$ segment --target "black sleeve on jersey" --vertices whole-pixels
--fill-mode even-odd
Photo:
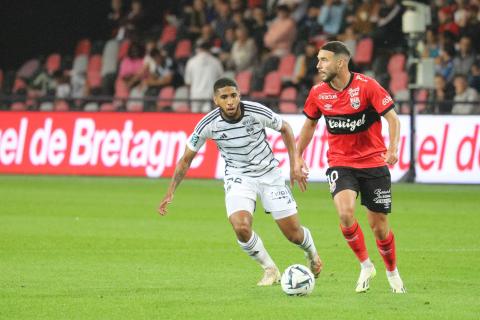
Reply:
[[[314,118],[310,116],[304,111],[303,110],[303,114],[308,118],[311,120],[317,121],[318,120],[322,117],[321,116],[318,118]]]
[[[383,116],[387,113],[392,109],[395,108],[395,104],[393,104],[391,105],[387,108],[381,113],[379,114],[382,116]]]

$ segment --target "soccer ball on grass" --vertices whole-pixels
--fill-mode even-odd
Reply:
[[[295,264],[288,267],[283,273],[281,279],[281,285],[282,289],[287,295],[296,296],[304,296],[309,294],[313,291],[315,284],[315,280],[314,276],[308,267],[299,264]]]

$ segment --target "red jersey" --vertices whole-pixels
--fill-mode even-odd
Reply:
[[[366,168],[377,167],[386,165],[382,155],[387,151],[381,134],[382,126],[380,116],[391,110],[394,106],[393,100],[386,90],[374,79],[358,73],[351,73],[351,77],[347,86],[341,91],[332,88],[329,83],[322,82],[311,89],[304,107],[304,113],[309,119],[318,120],[323,114],[325,118],[328,135],[329,149],[327,153],[329,167],[340,166],[359,168]]]

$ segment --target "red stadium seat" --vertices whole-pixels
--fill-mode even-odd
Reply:
[[[252,76],[252,72],[248,70],[246,70],[238,73],[235,78],[238,85],[239,89],[241,95],[248,95],[250,92],[250,88]]]
[[[12,104],[10,109],[13,111],[23,111],[27,110],[27,107],[25,103],[23,102],[16,102]]]
[[[267,74],[264,80],[264,84],[263,93],[267,96],[278,96],[280,93],[282,84],[281,77],[280,73],[277,71],[272,71]]]
[[[185,39],[181,40],[177,43],[174,55],[175,59],[179,60],[188,58],[191,56],[192,52],[192,45],[190,40],[188,39]]]
[[[54,111],[69,111],[69,107],[68,103],[64,100],[56,100],[54,104]]]
[[[119,61],[123,59],[127,54],[131,43],[130,40],[126,39],[128,40],[123,40],[120,45],[118,52],[117,61]]]
[[[397,54],[392,55],[389,60],[387,68],[389,75],[393,75],[395,73],[399,72],[404,71],[405,67],[406,59],[405,55],[401,53],[397,53]]]
[[[283,90],[280,96],[280,100],[279,108],[280,112],[285,113],[298,113],[298,108],[296,102],[292,101],[281,101],[284,100],[296,100],[297,96],[297,89],[293,87],[288,87]]]
[[[125,82],[119,78],[118,77],[115,83],[115,96],[116,98],[125,99],[129,97],[129,89]]]
[[[97,88],[101,86],[102,78],[101,74],[102,60],[102,56],[99,54],[94,54],[96,55],[91,56],[88,63],[87,72],[87,82],[90,88]]]
[[[184,113],[185,112],[190,112],[190,108],[188,100],[189,96],[189,91],[188,87],[184,86],[180,86],[182,87],[177,88],[175,92],[175,97],[174,95],[175,100],[172,105],[172,109],[176,112]]]
[[[408,88],[408,75],[405,71],[401,71],[401,72],[394,73],[391,77],[389,88],[393,95],[394,95],[399,91],[404,90]]]
[[[417,91],[416,96],[416,100],[419,102],[415,105],[416,109],[416,112],[422,113],[426,111],[427,110],[427,106],[428,90],[424,89],[420,89],[422,90]]]
[[[107,102],[105,102],[100,105],[100,111],[105,112],[111,112],[116,111],[117,108],[116,107],[113,103]]]
[[[169,25],[165,25],[162,31],[162,32],[159,42],[163,45],[167,44],[171,42],[175,41],[177,33],[177,29],[175,26],[168,24]]]
[[[370,38],[365,38],[358,41],[356,48],[355,57],[354,55],[353,59],[356,64],[363,65],[367,65],[371,63],[373,54],[373,40]]]
[[[75,50],[75,57],[82,54],[89,55],[90,53],[91,47],[92,45],[90,40],[88,39],[81,39],[77,44]]]
[[[16,78],[14,82],[13,88],[12,90],[15,94],[18,90],[26,88],[26,84],[24,80],[20,78]]]
[[[293,75],[295,67],[296,61],[296,56],[292,54],[287,54],[289,55],[283,56],[280,60],[278,70],[282,79],[291,79]]]
[[[48,73],[51,74],[60,69],[61,59],[61,58],[60,54],[55,53],[49,55],[46,61],[45,67],[46,67]]]
[[[157,111],[161,111],[166,108],[172,106],[175,93],[175,90],[173,86],[166,86],[160,90],[158,97],[157,106]]]

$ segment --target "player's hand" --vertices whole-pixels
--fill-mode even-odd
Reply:
[[[167,194],[162,201],[159,206],[158,210],[159,214],[163,216],[167,214],[167,207],[173,200],[173,194]]]
[[[384,159],[385,162],[389,165],[394,165],[396,162],[397,164],[398,158],[397,151],[395,150],[388,149],[386,153],[383,155]]]
[[[304,158],[298,157],[295,159],[295,163],[292,170],[290,175],[291,179],[291,185],[293,189],[293,186],[295,180],[296,180],[301,191],[304,192],[307,188],[307,182],[309,170],[303,159]]]

